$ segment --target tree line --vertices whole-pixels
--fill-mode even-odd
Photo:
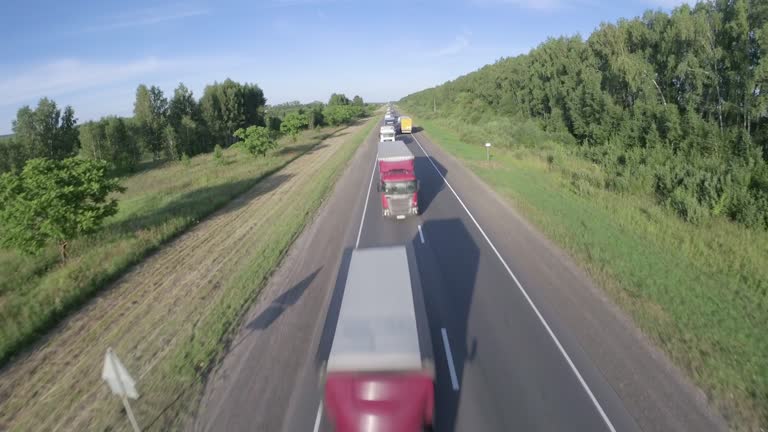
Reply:
[[[419,112],[454,117],[460,122],[486,122],[499,116],[526,121],[535,120],[546,132],[604,168],[607,175],[604,187],[618,192],[641,191],[650,193],[691,223],[712,215],[722,215],[751,227],[768,227],[768,24],[768,2],[756,0],[714,0],[676,7],[671,13],[649,11],[637,18],[602,24],[586,40],[579,36],[549,39],[525,55],[505,58],[446,84],[410,95],[402,101]]]
[[[349,99],[344,94],[333,94],[327,104],[319,102],[303,105],[296,102],[268,107],[262,90],[255,84],[242,84],[229,79],[206,86],[199,101],[182,82],[178,85],[169,99],[159,87],[141,84],[137,87],[132,118],[110,116],[78,125],[73,108],[68,106],[61,110],[54,101],[43,97],[34,109],[28,106],[20,108],[13,123],[13,136],[0,139],[0,172],[19,172],[28,160],[40,158],[60,160],[75,156],[90,159],[106,161],[112,173],[123,174],[133,172],[143,157],[176,160],[213,151],[217,144],[225,148],[239,139],[235,131],[254,126],[268,128],[273,139],[285,134],[295,137],[303,129],[329,125],[334,126],[348,123],[365,114],[366,106],[359,96]]]
[[[117,213],[117,200],[112,194],[123,190],[115,176],[134,171],[143,156],[188,161],[190,156],[213,151],[217,164],[222,158],[222,147],[235,143],[244,151],[256,157],[262,157],[275,148],[279,135],[290,135],[295,140],[301,130],[326,124],[337,125],[353,121],[366,113],[367,108],[358,95],[352,101],[342,94],[333,94],[327,105],[320,103],[305,105],[292,103],[267,110],[263,91],[256,84],[241,84],[228,79],[206,87],[199,101],[184,84],[179,84],[169,101],[157,86],[138,85],[132,118],[108,116],[78,126],[72,106],[60,110],[52,99],[42,98],[35,109],[25,106],[19,109],[13,125],[14,136],[0,140],[0,232],[0,244],[27,253],[37,253],[51,241],[57,242],[62,259],[66,259],[69,243],[76,238],[96,231],[103,220]],[[273,127],[267,125],[267,111]]]
[[[327,104],[317,101],[306,104],[294,101],[267,107],[266,112],[266,122],[268,129],[283,134],[289,135],[295,138],[300,130],[322,126],[336,126],[349,123],[365,115],[368,111],[368,107],[360,96],[356,95],[351,99],[340,93],[332,93]]]

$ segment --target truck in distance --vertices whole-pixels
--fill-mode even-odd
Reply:
[[[379,182],[377,188],[381,195],[382,212],[385,217],[393,217],[404,220],[407,215],[418,215],[418,182],[415,172],[415,157],[402,140],[391,142],[379,142],[378,151]]]
[[[394,126],[380,126],[380,137],[379,142],[392,142],[396,140],[396,132]]]
[[[399,133],[405,133],[410,134],[412,133],[412,129],[413,123],[412,118],[407,116],[402,116],[398,118],[398,125]]]
[[[424,300],[413,251],[403,246],[357,249],[353,251],[329,356],[323,376],[324,392],[324,408],[336,432],[416,432],[432,425],[434,412],[434,358]]]

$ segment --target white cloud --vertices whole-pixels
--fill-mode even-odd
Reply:
[[[199,96],[205,84],[224,79],[236,71],[240,76],[230,76],[235,79],[255,80],[246,73],[254,69],[253,61],[241,56],[207,56],[163,59],[150,57],[119,62],[91,62],[74,59],[59,60],[12,72],[0,70],[0,123],[0,134],[7,133],[18,108],[26,104],[34,106],[41,97],[50,97],[60,105],[72,105],[81,121],[94,119],[104,115],[115,114],[125,115],[131,112],[136,86],[141,83],[161,86],[168,96],[179,82],[183,82]]]
[[[544,11],[550,11],[559,10],[566,6],[566,3],[577,3],[571,0],[469,0],[473,3],[479,5],[509,5],[525,9]]]
[[[192,17],[206,15],[210,12],[206,9],[192,7],[181,5],[172,5],[160,8],[148,8],[130,12],[114,16],[103,18],[101,23],[81,29],[81,32],[93,32],[135,27],[151,25],[171,21]]]
[[[434,57],[443,57],[456,55],[460,53],[470,46],[470,42],[466,34],[457,36],[454,41],[447,45],[431,52],[430,55]]]
[[[87,63],[77,60],[61,60],[38,66],[28,70],[22,71],[14,76],[0,76],[0,93],[3,97],[0,101],[0,106],[14,105],[45,96],[55,96],[72,92],[94,88],[130,79],[135,79],[144,75],[173,67],[173,63],[150,57],[144,59],[121,63]]]
[[[644,0],[644,3],[650,6],[656,7],[660,7],[666,9],[672,9],[686,3],[690,5],[693,5],[698,1],[694,0]]]
[[[351,0],[275,0],[265,4],[265,7],[270,8],[286,8],[291,7],[314,6],[330,4],[348,2]]]

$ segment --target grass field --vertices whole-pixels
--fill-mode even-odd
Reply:
[[[264,176],[282,167],[337,129],[319,129],[304,133],[297,141],[283,140],[281,150],[265,158],[256,159],[235,149],[225,150],[222,163],[217,164],[209,154],[192,158],[188,166],[181,163],[167,163],[160,169],[151,169],[125,179],[122,183],[126,188],[125,193],[119,195],[119,213],[107,220],[103,229],[98,234],[75,241],[72,245],[70,260],[61,264],[55,247],[50,247],[37,256],[25,256],[13,251],[0,250],[0,364],[26,345],[35,340],[72,311],[77,309],[105,285],[160,245],[177,235],[252,186]]]
[[[130,430],[118,398],[113,398],[99,376],[105,348],[112,346],[136,379],[141,398],[132,404],[143,430],[158,431],[179,429],[194,410],[207,373],[224,347],[224,342],[266,282],[286,251],[327,195],[349,159],[376,122],[372,120],[348,128],[330,137],[284,168],[268,177],[128,272],[80,311],[64,321],[45,341],[3,370],[3,379],[0,383],[0,430]]]
[[[620,195],[592,185],[601,175],[600,168],[571,154],[555,143],[543,143],[541,148],[493,148],[492,164],[485,163],[485,148],[463,143],[453,125],[445,121],[417,119],[431,139],[464,163],[503,196],[507,198],[547,235],[569,252],[657,344],[700,385],[737,430],[768,430],[768,263],[768,232],[749,230],[721,219],[714,219],[697,226],[686,223],[655,203],[652,196]]]

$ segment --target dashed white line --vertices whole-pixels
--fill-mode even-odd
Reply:
[[[455,391],[459,391],[459,385],[452,356],[449,341],[447,336],[447,332],[445,328],[441,328],[442,337],[448,365],[453,389]]]
[[[367,209],[367,205],[369,200],[370,194],[371,189],[377,163],[376,162],[378,159],[378,152],[374,161],[374,162],[368,189],[366,197],[363,211],[357,237],[355,249],[359,247],[360,240],[362,232],[365,216]]]
[[[485,232],[451,185],[439,170],[429,154],[427,153],[414,134],[413,138],[438,174],[454,195],[471,219],[515,283],[522,294],[535,313],[555,344],[587,394],[608,428],[612,432],[616,432],[615,428],[588,385],[557,337],[526,291]],[[443,328],[443,339],[447,341],[445,330]],[[452,369],[452,361],[449,356],[449,365]]]
[[[313,430],[314,432],[318,432],[321,423],[322,413],[322,400],[319,405]]]
[[[418,230],[421,242],[423,244],[425,243],[424,234],[423,236],[422,226],[420,225],[418,225]]]

